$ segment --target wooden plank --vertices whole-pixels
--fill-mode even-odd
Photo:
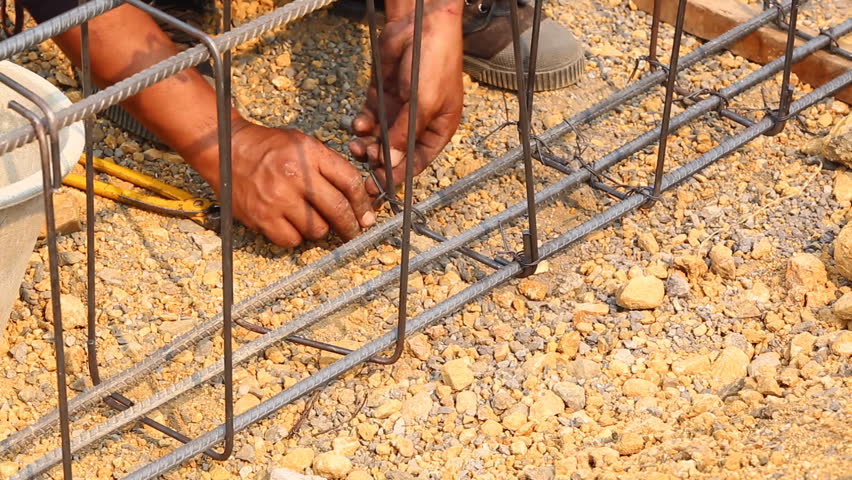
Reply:
[[[736,0],[688,0],[685,18],[685,29],[688,33],[706,40],[714,38],[759,13],[756,9]],[[730,48],[733,53],[760,64],[765,64],[784,54],[787,34],[773,26],[768,26],[758,30]],[[819,86],[852,68],[852,62],[826,51],[820,51],[793,66],[793,70],[800,80],[813,86]],[[674,25],[678,0],[662,0],[662,20]],[[633,0],[637,7],[652,15],[654,0]],[[852,105],[852,86],[839,92],[836,98]],[[849,44],[841,41],[841,46],[852,51]],[[797,39],[797,46],[804,42]],[[803,28],[807,33],[816,34]],[[666,63],[668,59],[660,59]]]

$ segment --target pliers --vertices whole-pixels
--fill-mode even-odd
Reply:
[[[184,190],[167,184],[157,179],[117,164],[113,161],[95,157],[93,161],[94,169],[123,180],[154,193],[160,196],[147,194],[121,188],[108,183],[96,180],[94,184],[94,194],[142,209],[165,215],[187,218],[208,229],[218,232],[220,225],[220,214],[218,202],[196,197]],[[86,189],[85,176],[71,173],[63,179],[63,184],[82,190]],[[81,156],[79,163],[85,166],[85,156]]]

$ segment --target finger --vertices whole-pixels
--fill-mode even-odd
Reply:
[[[352,238],[360,233],[360,228],[367,228],[375,224],[375,215],[372,210],[371,200],[361,180],[361,176],[355,167],[347,161],[338,157],[331,157],[337,160],[319,162],[320,172],[329,183],[329,189],[321,199],[325,202],[322,207],[314,203],[314,204],[332,224],[336,232],[347,239]]]
[[[295,227],[303,238],[311,240],[319,240],[325,238],[331,230],[328,224],[313,206],[313,203],[306,192],[306,198],[307,202],[299,202],[302,204],[294,208],[288,209],[285,213],[286,220]],[[314,183],[318,182],[314,179]]]
[[[284,218],[277,218],[267,222],[259,229],[264,236],[270,241],[282,247],[289,248],[295,247],[302,243],[303,238],[299,232]]]
[[[360,112],[356,116],[352,123],[352,128],[354,133],[359,136],[374,135],[377,127],[377,121],[375,109],[370,106],[369,100],[362,108]]]
[[[377,138],[372,136],[367,136],[365,137],[357,137],[352,139],[349,143],[349,148],[352,155],[362,161],[367,161],[367,150],[370,145],[377,142]]]
[[[411,104],[410,102],[403,105],[389,130],[388,135],[390,146],[390,163],[395,168],[403,164],[408,150],[408,142],[413,141],[416,145],[421,137],[432,122],[435,115],[431,110],[422,105],[418,105],[414,133],[414,138],[409,139],[409,117]]]

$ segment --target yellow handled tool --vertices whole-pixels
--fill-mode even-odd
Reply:
[[[115,201],[160,214],[187,218],[194,221],[205,228],[218,232],[220,223],[219,208],[218,202],[196,197],[186,191],[167,184],[157,179],[117,164],[112,161],[95,157],[93,161],[94,169],[125,181],[159,195],[157,196],[128,190],[100,181],[94,181],[94,190],[95,194]],[[68,174],[63,181],[64,184],[82,190],[86,189],[85,176],[76,174]],[[85,156],[81,156],[79,163],[85,166]]]

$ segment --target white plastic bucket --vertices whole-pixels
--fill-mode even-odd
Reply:
[[[43,188],[40,157],[38,148],[24,147],[2,155],[0,159],[0,339],[4,335],[12,307],[19,294],[21,282],[40,230],[44,222],[44,216],[42,192]],[[60,90],[38,75],[9,61],[0,61],[0,72],[19,83],[44,99],[55,112],[72,105],[70,101]],[[84,129],[82,121],[60,130],[61,169],[63,176],[67,175],[80,157],[84,144]],[[10,91],[4,97],[10,96],[25,107],[42,116],[41,111],[30,102]],[[10,110],[6,101],[0,109],[14,115],[19,115]],[[0,88],[7,92],[9,88],[0,83]],[[22,117],[21,124],[26,124]]]

